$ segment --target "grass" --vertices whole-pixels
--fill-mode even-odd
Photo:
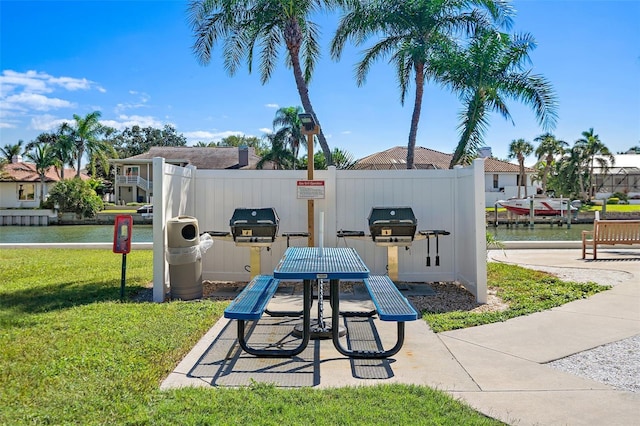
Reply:
[[[503,311],[495,312],[476,313],[463,311],[455,311],[443,313],[425,313],[423,317],[434,331],[438,332],[504,321],[516,317],[549,309],[569,302],[587,297],[610,288],[591,282],[586,283],[570,282],[563,281],[547,273],[517,266],[494,262],[490,262],[487,266],[487,287],[496,290],[496,295],[509,304],[509,308]]]
[[[159,391],[159,384],[198,340],[220,317],[228,302],[211,301],[156,303],[135,303],[131,298],[151,280],[152,251],[134,251],[127,256],[127,289],[125,302],[120,301],[121,256],[102,250],[71,250],[7,249],[0,252],[0,408],[0,424],[81,424],[85,425],[116,424],[149,425],[298,424],[377,424],[497,425],[502,423],[482,415],[444,393],[423,386],[389,385],[356,388],[287,390],[259,384],[241,389],[185,389]]]

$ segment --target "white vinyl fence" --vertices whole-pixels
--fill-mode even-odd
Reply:
[[[368,235],[368,216],[372,207],[410,206],[418,221],[418,230],[448,230],[452,235],[439,237],[440,266],[435,266],[436,242],[431,238],[427,254],[427,240],[416,240],[407,251],[400,246],[398,253],[399,281],[411,282],[458,281],[467,287],[481,303],[486,302],[486,243],[484,219],[484,164],[477,159],[471,167],[448,170],[386,170],[380,171],[326,170],[315,171],[314,180],[324,181],[324,199],[315,199],[315,241],[317,246],[320,212],[324,217],[324,246],[350,246],[356,249],[373,274],[386,274],[388,249],[376,246],[370,238],[336,238],[337,230],[363,231]],[[164,249],[166,245],[166,220],[179,215],[187,215],[197,217],[200,233],[207,231],[230,231],[229,221],[236,208],[255,208],[274,207],[280,219],[278,237],[271,247],[261,249],[261,272],[271,273],[287,247],[287,239],[280,235],[285,232],[307,232],[307,200],[298,198],[298,181],[306,180],[306,170],[286,171],[264,170],[198,170],[167,165],[160,157],[154,161],[154,301],[164,301],[169,288],[168,266],[164,260]],[[237,246],[231,241],[216,240],[203,257],[203,279],[222,281],[249,281],[250,248]],[[307,246],[307,238],[291,238],[290,245]],[[432,258],[431,266],[426,266],[428,253]],[[162,182],[162,187],[156,186],[156,182]]]

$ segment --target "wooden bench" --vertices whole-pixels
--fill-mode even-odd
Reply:
[[[353,350],[344,348],[338,338],[338,334],[333,332],[333,337],[334,345],[339,352],[344,355],[353,358],[385,358],[396,354],[403,347],[405,332],[405,321],[413,321],[418,319],[418,313],[399,290],[389,276],[383,276],[371,276],[363,280],[380,320],[385,321],[393,321],[397,322],[397,337],[395,345],[391,349],[374,351],[366,350]],[[332,318],[332,324],[338,324],[338,298],[331,292],[333,313]]]
[[[640,244],[640,220],[596,220],[594,223],[594,229],[589,231],[582,231],[582,258],[585,259],[587,246],[592,246],[593,259],[597,260],[597,252],[598,246],[607,245],[627,245]]]

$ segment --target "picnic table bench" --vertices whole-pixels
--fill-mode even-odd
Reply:
[[[393,321],[397,322],[397,336],[395,345],[391,348],[387,350],[353,350],[344,348],[339,339],[337,333],[333,333],[333,342],[336,349],[343,355],[353,358],[386,358],[396,354],[403,347],[405,332],[405,322],[417,320],[418,316],[417,312],[404,296],[397,288],[389,276],[384,275],[382,276],[370,276],[363,280],[380,320],[385,321]],[[332,323],[337,324],[339,320],[339,299],[332,287],[331,294],[331,302],[333,311],[332,316]]]
[[[252,279],[224,311],[224,317],[228,319],[237,320],[237,337],[239,344],[244,351],[252,355],[273,357],[294,356],[302,352],[308,343],[309,337],[304,335],[300,345],[293,349],[260,349],[249,346],[245,336],[246,321],[258,321],[264,313],[268,304],[277,290],[280,280],[268,275],[257,275]],[[309,294],[305,290],[304,303],[310,305],[304,309],[304,325],[310,327],[310,319],[308,313],[311,303]]]
[[[627,245],[640,244],[640,220],[596,220],[594,223],[594,229],[582,231],[582,259],[586,258],[586,251],[588,246],[592,247],[593,260],[597,260],[597,252],[598,246],[607,245]]]

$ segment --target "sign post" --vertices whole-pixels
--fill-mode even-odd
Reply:
[[[124,301],[126,276],[126,254],[130,252],[131,248],[132,225],[133,219],[131,215],[117,215],[115,218],[114,232],[113,251],[115,253],[122,253],[121,283],[120,294],[120,299]]]

